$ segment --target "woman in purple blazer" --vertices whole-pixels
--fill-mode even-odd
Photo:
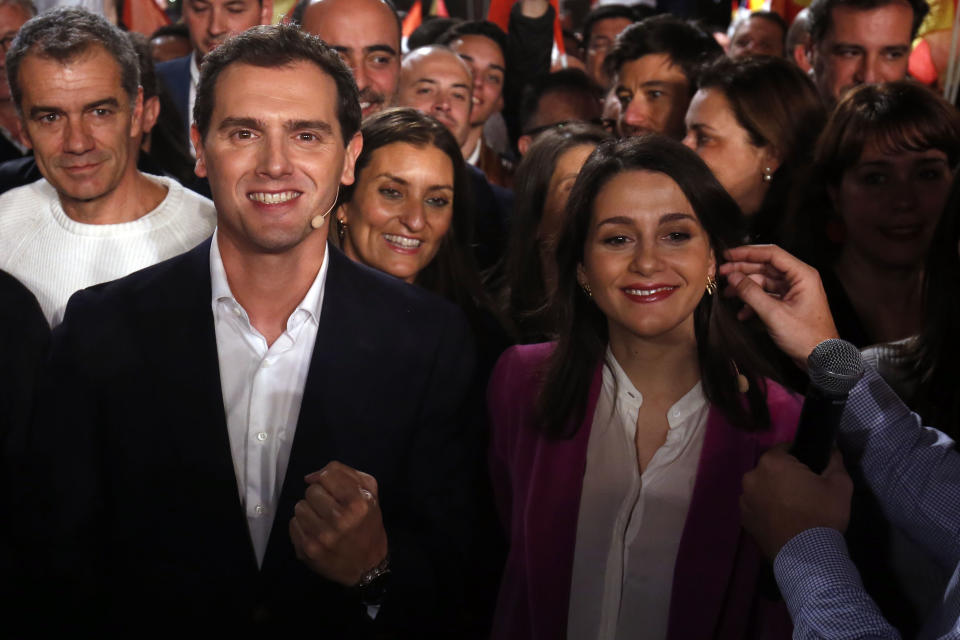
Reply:
[[[589,158],[572,190],[557,253],[559,280],[555,303],[560,329],[557,343],[519,346],[506,352],[496,366],[487,395],[492,423],[491,474],[498,507],[510,544],[494,622],[494,638],[705,638],[790,637],[790,627],[785,608],[757,590],[761,556],[738,522],[741,478],[767,447],[791,439],[799,416],[800,400],[766,377],[773,373],[755,353],[730,301],[717,294],[716,271],[726,249],[741,237],[744,222],[737,206],[693,151],[660,136],[605,142]]]

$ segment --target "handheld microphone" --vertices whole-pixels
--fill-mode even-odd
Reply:
[[[863,363],[859,350],[848,342],[838,339],[830,339],[818,344],[808,358],[808,371],[810,383],[803,405],[795,438],[790,453],[816,473],[820,473],[826,468],[849,393],[863,375]]]

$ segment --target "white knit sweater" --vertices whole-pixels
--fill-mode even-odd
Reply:
[[[169,192],[154,210],[134,221],[116,224],[95,225],[76,222],[65,214],[55,190],[45,179],[12,190],[0,196],[0,267],[14,275],[33,292],[52,327],[61,322],[68,299],[77,290],[119,278],[189,250],[211,235],[216,223],[214,204],[166,177],[148,176],[163,184]]]

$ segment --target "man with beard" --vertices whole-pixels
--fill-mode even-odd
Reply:
[[[396,92],[400,71],[400,22],[392,5],[382,0],[317,0],[307,5],[302,14],[301,29],[319,37],[337,51],[353,73],[360,93],[361,110],[364,117],[381,110],[392,102]]]

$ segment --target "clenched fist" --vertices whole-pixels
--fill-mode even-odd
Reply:
[[[304,477],[308,485],[304,498],[297,503],[289,528],[291,539],[298,558],[314,571],[330,580],[346,586],[355,586],[364,574],[384,560],[389,549],[378,502],[377,482],[372,476],[333,460],[321,470]]]

